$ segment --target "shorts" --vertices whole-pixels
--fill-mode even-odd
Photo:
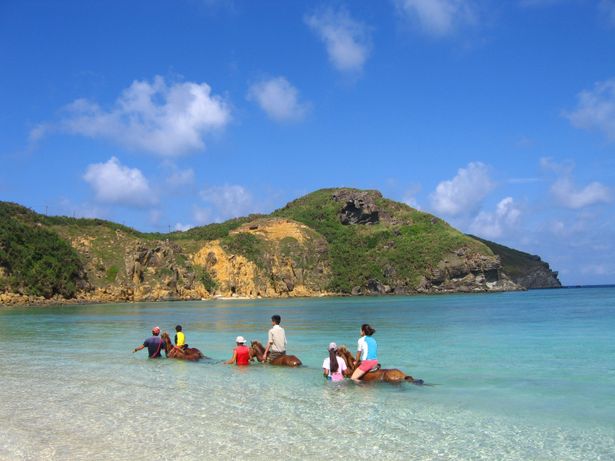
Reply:
[[[359,366],[359,369],[365,372],[367,372],[378,365],[378,360],[365,360],[364,362],[363,360]]]
[[[329,379],[334,382],[344,381],[344,377],[343,374],[339,372],[334,372],[336,373],[332,373],[329,375]]]
[[[270,351],[268,355],[267,360],[270,362],[282,356],[286,355],[286,353],[285,351],[281,352],[274,351]]]

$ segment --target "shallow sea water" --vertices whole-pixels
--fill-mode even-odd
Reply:
[[[0,310],[0,460],[68,460],[231,459],[235,460],[296,459],[325,459],[550,460],[615,460],[615,288],[533,290],[521,293],[405,297],[183,302],[78,306],[42,308],[7,308]],[[323,381],[320,367],[330,340],[355,349],[360,323],[369,322],[376,328],[380,362],[386,367],[397,367],[434,386],[334,383]],[[264,342],[273,313],[279,313],[288,336],[289,352],[301,357],[304,367],[287,369],[261,365],[239,368],[221,364],[230,357],[236,335]],[[146,351],[132,354],[154,324],[171,332],[176,323],[183,324],[188,343],[212,358],[195,364],[171,360],[148,360]]]

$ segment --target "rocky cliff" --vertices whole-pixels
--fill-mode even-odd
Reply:
[[[551,270],[549,264],[545,262],[538,256],[523,252],[492,242],[472,236],[474,238],[486,244],[495,254],[499,256],[502,263],[502,268],[509,276],[513,282],[527,289],[552,288],[561,288],[561,283],[558,278],[558,272]]]
[[[200,299],[214,297],[264,297],[317,296],[335,294],[365,295],[497,291],[522,289],[559,283],[556,276],[541,259],[509,249],[502,251],[498,246],[461,233],[436,217],[382,197],[379,192],[350,189],[323,189],[296,200],[267,216],[252,216],[169,234],[146,234],[108,221],[41,216],[15,204],[0,203],[0,304],[70,301],[136,301],[174,299]],[[511,253],[515,256],[514,265],[510,263]]]

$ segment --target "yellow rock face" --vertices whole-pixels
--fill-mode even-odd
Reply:
[[[243,256],[239,255],[230,255],[221,247],[219,240],[209,242],[198,251],[192,258],[193,263],[208,269],[218,284],[218,290],[216,294],[224,296],[231,296],[235,295],[256,297],[257,296],[268,296],[268,293],[261,293],[255,282],[255,277],[258,271],[256,265]]]
[[[218,285],[216,295],[227,297],[237,296],[248,297],[314,296],[324,294],[323,291],[317,291],[305,285],[306,273],[304,267],[296,267],[291,257],[282,255],[281,246],[282,240],[292,238],[302,247],[304,252],[308,252],[308,239],[323,237],[314,235],[314,231],[300,223],[285,219],[266,218],[248,223],[234,230],[230,234],[250,233],[267,242],[269,250],[265,256],[267,269],[258,266],[252,261],[241,255],[230,254],[222,248],[219,240],[208,242],[192,256],[192,264],[205,268],[213,277]],[[325,265],[320,273],[329,274],[329,268]]]
[[[263,220],[258,220],[244,225],[230,232],[230,234],[245,233],[249,233],[261,236],[269,240],[279,241],[290,236],[301,243],[304,243],[306,234],[310,229],[306,226],[297,222],[285,219],[269,219]]]

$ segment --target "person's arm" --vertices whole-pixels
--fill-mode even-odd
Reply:
[[[328,363],[328,359],[325,359],[323,362],[323,374],[325,378],[329,376],[330,371],[329,366],[330,368],[330,363]]]
[[[135,353],[143,349],[144,349],[145,346],[143,345],[141,345],[139,346],[133,350],[133,353]]]
[[[176,346],[178,342],[178,338],[176,333],[174,336],[174,343]]]
[[[270,329],[268,335],[268,342],[263,355],[263,361],[265,361],[267,356],[269,352],[270,347],[273,342],[273,340],[272,329]]]
[[[230,359],[224,363],[226,364],[232,364],[236,363],[237,357],[237,353],[236,349],[233,350],[233,354],[231,358],[232,359]]]

